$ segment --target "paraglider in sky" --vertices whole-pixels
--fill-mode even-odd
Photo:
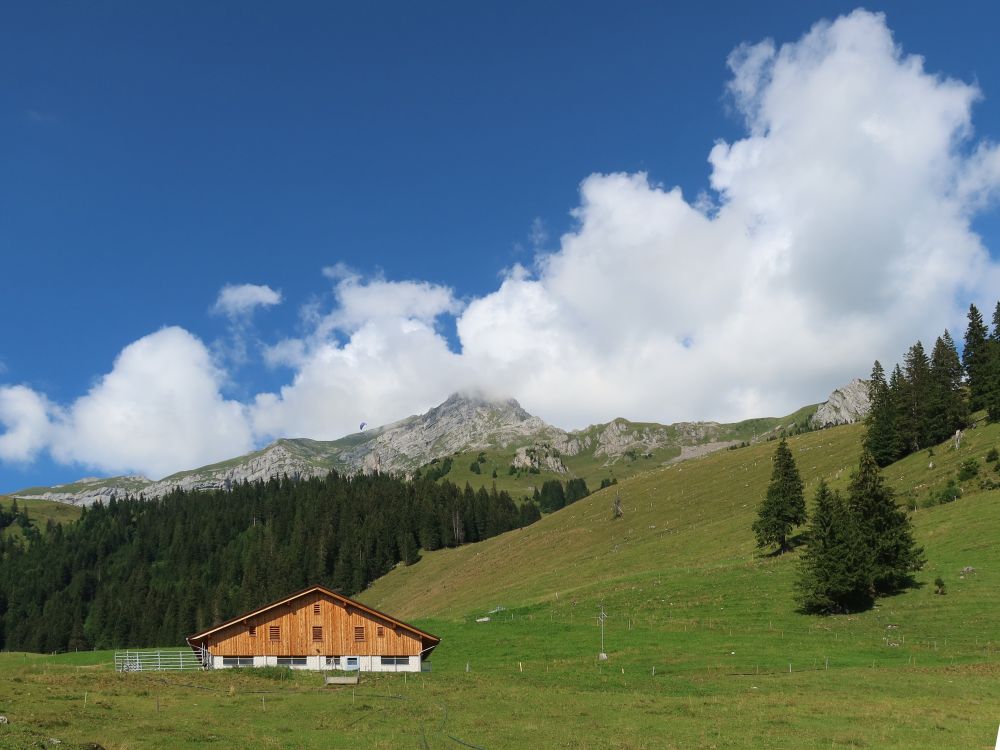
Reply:
[[[368,422],[361,422],[360,424],[359,431],[363,431],[367,423]]]

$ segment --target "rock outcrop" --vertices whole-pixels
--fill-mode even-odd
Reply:
[[[512,463],[515,469],[526,471],[547,471],[559,474],[567,474],[568,470],[563,462],[559,451],[547,443],[536,443],[530,446],[523,446],[518,448]]]
[[[860,379],[854,379],[847,385],[833,391],[827,401],[820,405],[810,421],[810,425],[815,428],[820,428],[845,424],[851,424],[862,420],[867,416],[870,406],[868,389],[869,381]]]

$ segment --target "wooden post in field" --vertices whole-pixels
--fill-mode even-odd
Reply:
[[[265,696],[262,695],[261,698],[262,708],[262,712],[266,712],[265,701]],[[353,701],[353,690],[352,692],[352,703]]]

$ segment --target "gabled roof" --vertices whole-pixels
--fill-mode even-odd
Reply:
[[[242,622],[251,617],[259,615],[273,609],[290,603],[297,599],[312,593],[320,593],[332,598],[360,611],[382,619],[396,626],[409,631],[424,641],[430,642],[431,647],[435,646],[440,642],[440,638],[380,611],[335,592],[321,585],[315,585],[230,619],[209,629],[190,636],[186,639],[189,645],[193,646],[195,641],[200,641],[219,631]]]

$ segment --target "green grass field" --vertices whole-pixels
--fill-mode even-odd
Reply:
[[[82,511],[80,507],[54,501],[33,498],[29,499],[19,498],[17,502],[19,508],[25,510],[33,525],[44,533],[48,519],[58,523],[65,523],[75,520],[80,517]],[[7,536],[23,536],[21,528],[15,524],[3,530],[3,534]],[[0,494],[0,507],[10,510],[15,499]]]
[[[640,474],[524,528],[469,547],[427,553],[416,565],[399,567],[358,598],[444,637],[432,660],[433,673],[365,676],[357,689],[323,689],[317,675],[299,673],[283,682],[247,672],[114,674],[109,652],[53,656],[0,654],[0,710],[12,723],[0,729],[0,747],[36,747],[51,736],[70,748],[94,741],[109,749],[202,747],[371,748],[993,748],[1000,718],[1000,491],[979,489],[981,479],[1000,480],[983,456],[1000,441],[1000,426],[970,430],[958,452],[944,446],[910,457],[885,471],[903,499],[920,504],[971,456],[980,462],[980,476],[965,482],[960,500],[914,512],[915,535],[928,557],[915,589],[879,601],[871,611],[827,618],[799,615],[791,598],[798,552],[774,558],[754,550],[750,525],[770,474],[773,442],[725,452]],[[843,489],[856,462],[862,429],[853,426],[802,435],[789,440],[810,497],[820,477]],[[614,489],[620,490],[626,517],[611,521]],[[601,661],[600,606],[607,612],[604,636],[608,661]],[[944,577],[948,593],[938,596],[931,581]],[[500,606],[487,623],[474,621]]]

